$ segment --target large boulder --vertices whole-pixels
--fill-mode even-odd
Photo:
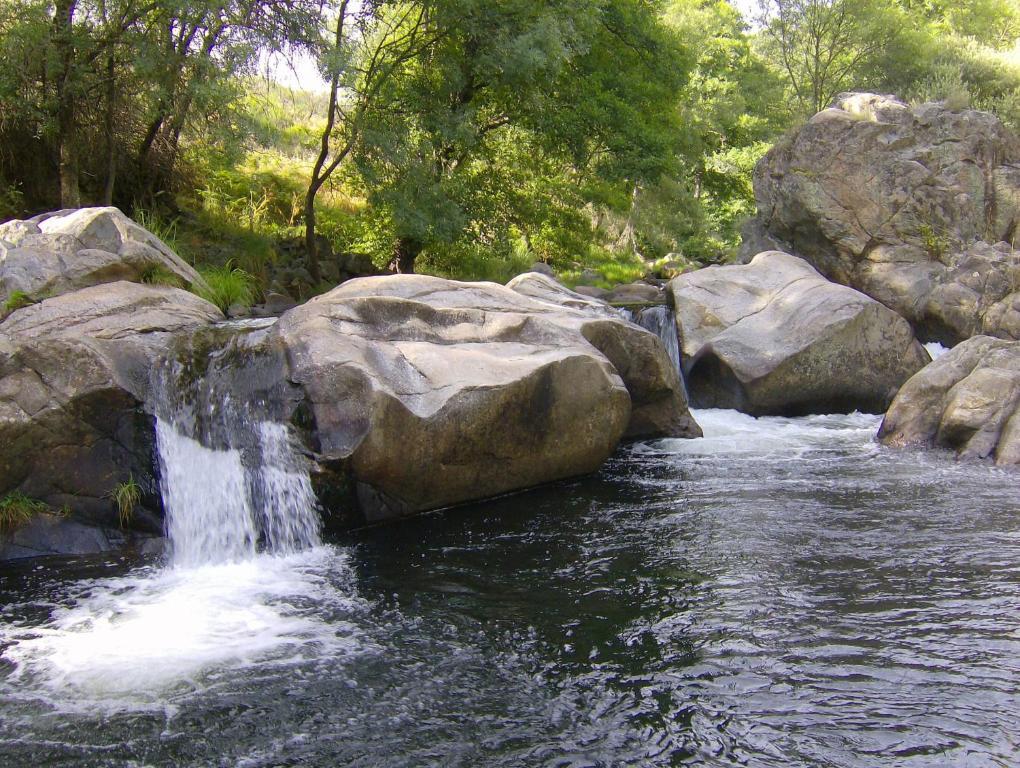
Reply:
[[[942,355],[910,379],[902,388],[887,412],[879,433],[880,442],[892,446],[940,447],[955,450],[961,457],[992,458],[1000,465],[1020,465],[1020,343],[986,336],[975,336]]]
[[[82,288],[121,280],[135,282],[175,280],[182,287],[200,287],[206,285],[198,273],[158,238],[134,222],[115,207],[74,209],[45,214],[26,220],[15,220],[0,224],[0,305],[17,290],[36,300],[55,296]]]
[[[267,342],[283,346],[289,366],[288,379],[301,387],[320,473],[353,479],[361,514],[368,520],[381,520],[491,496],[597,470],[634,423],[631,414],[658,398],[654,377],[668,378],[669,363],[656,338],[616,316],[608,307],[586,309],[524,295],[528,287],[550,289],[542,275],[518,280],[516,289],[488,283],[460,283],[424,276],[404,275],[353,280],[284,314]],[[673,434],[694,433],[697,429],[685,408],[665,430]],[[663,368],[659,373],[641,374],[631,369],[652,359]],[[637,338],[639,350],[628,358],[623,348]]]
[[[855,290],[829,282],[805,261],[785,253],[773,251],[760,253],[747,265],[711,267],[679,276],[671,282],[688,391],[695,407],[734,408],[753,415],[790,415],[858,410],[883,413],[900,386],[930,360],[914,336],[908,323],[886,307]]]
[[[142,407],[149,394],[150,368],[169,346],[174,336],[222,319],[218,308],[180,289],[116,282],[65,294],[19,310],[0,322],[0,495],[16,490],[58,509],[68,505],[79,521],[117,525],[117,516],[109,495],[116,484],[133,478],[145,492],[149,509],[157,509],[152,418]]]
[[[742,255],[745,262],[761,250],[781,249],[805,258],[829,278],[862,291],[909,319],[922,339],[953,344],[979,332],[1007,338],[1020,338],[1017,310],[1020,305],[1020,255],[1008,244],[1015,240],[1020,222],[1020,140],[990,113],[953,110],[940,102],[911,107],[891,97],[871,94],[842,94],[833,105],[781,140],[759,163],[753,176],[758,215],[745,231]]]
[[[603,301],[571,291],[550,277],[535,273],[526,273],[511,280],[506,286],[517,292],[554,307],[566,307],[581,313],[580,319],[575,311],[560,319],[570,327],[579,327],[586,339],[608,358],[624,381],[631,398],[631,420],[625,438],[674,437],[701,437],[702,431],[690,414],[686,393],[675,358],[675,350],[671,351],[654,332],[630,322],[621,322],[624,313]]]

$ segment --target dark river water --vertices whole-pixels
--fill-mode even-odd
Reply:
[[[0,566],[0,766],[1020,766],[1020,488],[1017,473],[935,454],[890,451],[873,444],[878,418],[863,415],[756,420],[730,412],[700,412],[707,439],[643,443],[622,450],[598,476],[480,505],[360,532],[295,556],[255,558],[231,565],[182,568],[119,560],[52,560]]]

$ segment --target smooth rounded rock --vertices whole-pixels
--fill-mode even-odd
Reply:
[[[698,407],[734,408],[753,415],[794,415],[858,410],[883,413],[901,385],[930,359],[903,318],[858,291],[826,281],[809,263],[788,254],[774,251],[759,254],[747,265],[711,267],[682,275],[671,282],[687,384],[692,403]]]
[[[1020,465],[1020,342],[977,335],[942,355],[910,379],[902,388],[886,414],[878,437],[884,445],[900,447],[912,446],[947,448],[966,458],[989,458],[1001,465]]]
[[[316,462],[323,471],[350,475],[356,485],[358,502],[366,520],[381,520],[493,496],[596,470],[632,426],[632,395],[611,355],[599,351],[621,345],[634,333],[607,305],[590,309],[559,305],[492,283],[462,283],[424,276],[402,275],[353,280],[284,314],[271,334],[286,350],[290,379],[302,389],[311,420]],[[530,274],[516,284],[529,283],[533,289],[554,290],[555,282],[544,276]],[[645,392],[636,392],[634,400],[651,397],[651,380]]]
[[[36,301],[91,286],[120,281],[145,282],[154,277],[172,276],[183,287],[202,287],[206,284],[198,273],[158,238],[127,217],[117,207],[75,209],[45,214],[26,221],[14,220],[0,225],[0,304],[18,290]]]

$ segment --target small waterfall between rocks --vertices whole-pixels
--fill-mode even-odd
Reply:
[[[674,313],[671,307],[664,305],[657,305],[634,310],[628,309],[621,310],[626,319],[646,329],[658,336],[662,342],[680,377],[681,384],[687,396],[686,385],[682,364],[680,346]]]
[[[674,314],[671,308],[665,305],[658,305],[640,309],[629,314],[631,321],[657,335],[662,341],[670,358],[678,371],[682,374],[681,365],[681,353]]]
[[[300,452],[286,422],[280,420],[280,401],[286,399],[286,393],[274,398],[272,390],[283,386],[272,372],[272,357],[257,347],[266,334],[263,328],[226,336],[219,347],[193,344],[160,363],[154,371],[157,447],[171,563],[186,567],[246,560],[261,550],[286,555],[319,544],[320,520],[305,458]]]

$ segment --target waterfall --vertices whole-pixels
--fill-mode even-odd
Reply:
[[[661,339],[666,350],[676,369],[682,376],[680,346],[673,312],[667,305],[658,305],[637,310],[630,319],[637,324],[655,334]]]
[[[280,418],[287,392],[282,376],[274,374],[274,358],[258,347],[267,334],[261,329],[244,333],[232,333],[210,350],[208,338],[188,345],[157,365],[153,373],[158,461],[171,563],[185,567],[241,561],[253,557],[260,549],[284,555],[319,544],[320,521],[305,456],[300,453],[289,425]]]
[[[657,305],[634,310],[625,308],[620,310],[626,319],[650,331],[660,338],[668,355],[679,375],[680,383],[685,397],[689,398],[683,370],[679,339],[673,310],[669,306],[663,305]]]

